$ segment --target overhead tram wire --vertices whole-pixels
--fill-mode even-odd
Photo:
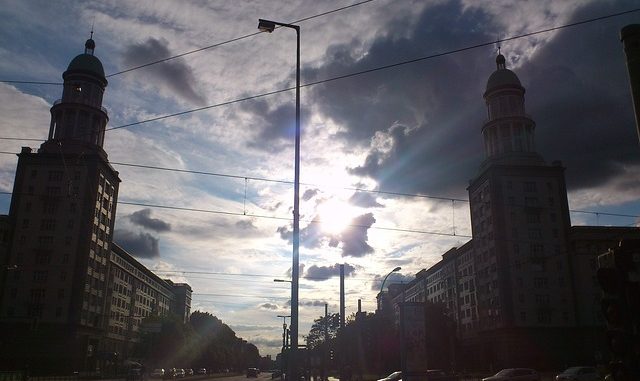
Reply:
[[[412,59],[372,68],[338,76],[303,84],[299,87],[308,87],[379,71],[393,68],[426,60],[445,56],[495,44],[559,30],[616,17],[640,11],[640,7],[629,10],[615,13],[548,28],[522,34],[463,47]],[[106,129],[105,131],[111,131],[147,123],[184,115],[250,100],[257,99],[293,90],[297,87],[293,86],[286,88],[272,91],[227,101],[197,108],[129,123]],[[0,82],[9,82],[5,80],[0,80]],[[154,63],[144,64],[147,66]],[[257,32],[250,35],[261,33]],[[16,83],[21,81],[12,81]],[[0,137],[0,140],[5,139]]]
[[[106,75],[105,78],[109,78],[126,73],[151,66],[207,50],[215,48],[235,42],[254,36],[263,32],[258,31],[253,33],[234,38],[207,46],[168,57],[136,66]],[[341,11],[361,5],[375,1],[376,0],[366,0],[348,5],[297,20],[290,22],[290,24],[296,24],[316,18]],[[2,83],[25,84],[52,85],[64,85],[60,82],[27,81],[13,80],[0,80]]]
[[[119,201],[119,203],[128,205],[185,211],[237,216],[241,216],[290,221],[290,217],[283,217],[234,212],[204,209],[162,205],[137,202]],[[137,167],[170,171],[190,173],[241,179],[250,179],[260,181],[291,184],[291,181],[260,178],[256,177],[223,174],[210,172],[187,170],[174,169],[133,164],[129,164],[112,162],[111,164],[127,165]],[[434,196],[395,192],[390,192],[379,190],[371,190],[360,188],[339,187],[341,189],[352,190],[354,191],[379,194],[385,194],[401,196],[441,200],[444,201],[457,201],[469,203],[469,199],[462,199],[438,196]],[[633,218],[640,218],[640,215],[590,211],[568,209],[572,213],[579,213],[614,217]],[[522,204],[510,204],[514,207],[526,208],[529,206]],[[300,183],[307,186],[322,187],[322,185],[305,183]],[[424,232],[404,229],[398,229],[401,231],[422,233]],[[304,222],[315,223],[323,223],[319,220],[307,220]],[[0,191],[0,195],[12,195],[12,192]],[[17,153],[7,152],[0,152],[0,154],[4,154],[17,155]],[[541,209],[546,209],[549,207],[538,207]],[[392,228],[386,228],[389,230],[395,230]],[[463,234],[458,236],[465,237]]]
[[[550,28],[496,40],[481,43],[413,59],[398,62],[369,69],[316,81],[300,85],[301,88],[304,88],[370,73],[393,68],[422,61],[483,47],[531,36],[589,23],[640,11],[640,7],[635,9],[616,13]],[[265,97],[293,90],[297,87],[293,86],[286,88],[249,96],[219,103],[148,119],[125,124],[107,129],[104,131],[111,131],[175,117],[233,104]]]

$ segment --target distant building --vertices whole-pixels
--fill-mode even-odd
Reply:
[[[184,283],[174,283],[170,280],[166,279],[165,280],[170,286],[175,298],[172,310],[174,314],[182,319],[184,323],[188,322],[191,310],[191,301],[192,289],[188,284]]]
[[[380,295],[379,300],[391,299],[395,311],[401,301],[441,303],[456,322],[458,335],[457,364],[474,369],[531,366],[542,369],[557,368],[573,363],[594,363],[601,355],[603,331],[599,305],[600,293],[595,276],[597,255],[616,245],[621,238],[640,237],[640,228],[584,227],[571,227],[563,168],[558,161],[548,165],[535,150],[535,121],[525,113],[524,89],[515,73],[506,68],[504,56],[498,54],[496,71],[489,77],[484,95],[489,117],[482,127],[486,157],[468,188],[471,212],[472,240],[443,254],[441,261],[417,274],[415,280],[404,286],[390,285],[388,295]]]
[[[176,305],[177,298],[188,303],[181,288],[177,296],[173,287],[153,274],[112,241],[120,178],[109,162],[103,147],[108,114],[101,103],[107,83],[102,64],[94,54],[95,42],[90,38],[85,45],[85,52],[75,57],[63,74],[62,98],[53,103],[48,138],[36,152],[25,146],[19,154],[9,215],[0,220],[0,281],[2,285],[0,292],[0,364],[3,370],[29,367],[35,371],[62,370],[95,370],[103,351],[119,351],[126,356],[129,343],[136,341],[141,319],[151,315],[161,315],[176,308],[182,317],[190,314],[190,299],[187,307]]]

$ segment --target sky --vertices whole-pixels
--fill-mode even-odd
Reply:
[[[361,298],[363,311],[373,312],[383,277],[396,266],[402,266],[386,283],[410,281],[417,272],[436,263],[447,249],[465,244],[471,235],[467,189],[485,156],[481,132],[487,114],[483,97],[488,76],[494,71],[498,46],[526,89],[526,111],[536,123],[536,150],[550,163],[559,159],[565,168],[572,225],[638,226],[640,177],[640,155],[620,28],[640,20],[640,11],[519,38],[513,37],[636,9],[635,1],[542,0],[442,1],[254,1],[86,0],[36,1],[4,0],[0,12],[0,193],[0,213],[8,214],[18,152],[23,145],[37,148],[48,135],[51,104],[61,97],[61,86],[6,82],[27,81],[58,83],[72,58],[84,52],[84,43],[93,27],[96,56],[103,62],[108,82],[103,104],[110,112],[104,147],[121,178],[114,240],[161,277],[190,283],[194,291],[192,309],[211,312],[259,349],[262,355],[279,353],[282,341],[282,315],[289,315],[290,283],[274,283],[273,279],[290,279],[292,260],[292,226],[295,105],[295,31],[283,28],[264,34],[257,30],[258,18],[295,23],[301,27],[301,152],[300,341],[328,302],[330,314],[339,311],[339,266],[345,264],[347,315],[354,313]],[[129,69],[175,56],[179,57],[133,70]]]

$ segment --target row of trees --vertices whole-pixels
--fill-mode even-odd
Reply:
[[[144,324],[155,323],[160,323],[160,332],[152,332],[142,333],[141,339],[134,349],[134,357],[142,360],[148,368],[204,368],[216,370],[229,369],[242,369],[259,366],[261,358],[257,347],[236,336],[235,332],[218,318],[206,312],[195,311],[191,314],[189,322],[185,324],[178,318],[172,316],[149,318]]]

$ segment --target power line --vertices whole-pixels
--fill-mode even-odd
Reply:
[[[294,184],[289,180],[282,180],[248,176],[236,175],[204,171],[173,168],[118,162],[110,162],[110,164],[165,171],[221,177],[228,178],[269,182],[285,184]],[[335,188],[357,192],[409,197],[432,199],[444,201],[463,202],[470,203],[469,199],[464,199],[449,197],[385,191],[383,190],[374,190],[352,187],[329,186],[320,184],[306,183],[301,183],[301,185],[320,188]],[[208,213],[238,215],[238,212],[215,211],[203,209],[169,206],[121,201],[119,203],[139,206],[171,209],[187,211],[204,212]],[[600,215],[607,216],[629,218],[640,218],[640,215],[636,215],[606,212],[601,212],[569,209],[569,212],[574,213],[590,214],[596,216]],[[259,218],[267,218],[285,220],[291,220],[290,218],[260,215],[251,215],[244,212],[241,214]],[[529,205],[509,204],[509,206],[526,208],[530,207]],[[17,155],[19,153],[0,151],[0,154]],[[551,209],[548,207],[534,207],[538,209]],[[11,192],[0,192],[0,194],[4,194],[11,195]],[[487,201],[480,201],[483,203],[490,203]],[[306,222],[315,222],[309,220]],[[323,221],[314,221],[320,223]]]
[[[143,68],[162,63],[175,59],[221,46],[242,40],[264,32],[260,31],[234,38],[228,40],[203,47],[158,60],[136,66],[106,75],[105,77],[108,78]],[[290,22],[289,24],[296,24],[351,8],[374,1],[376,0],[366,0],[314,15]],[[8,83],[25,84],[58,85],[63,85],[63,83],[55,82],[22,81],[16,80],[0,80],[0,82]]]
[[[308,87],[379,71],[397,67],[426,60],[445,56],[495,44],[559,30],[616,17],[640,11],[640,7],[629,10],[615,13],[549,28],[495,40],[490,41],[420,57],[351,73],[303,84],[299,87]],[[188,110],[125,124],[106,129],[105,131],[110,131],[166,119],[233,104],[256,99],[289,91],[294,90],[295,86],[263,93]]]

